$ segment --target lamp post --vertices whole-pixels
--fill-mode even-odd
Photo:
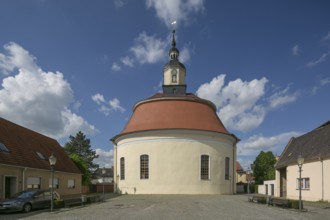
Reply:
[[[104,178],[106,173],[106,169],[103,167],[102,172],[103,181],[102,179],[103,186],[103,198],[104,196]]]
[[[250,169],[248,169],[246,173],[247,175],[246,174],[247,180],[247,186],[248,198],[250,195]]]
[[[299,169],[299,182],[298,180],[299,188],[299,209],[301,212],[302,208],[302,203],[301,188],[301,179],[302,181],[301,176],[302,168],[304,161],[304,159],[301,154],[299,154],[297,160],[298,165]]]
[[[56,163],[57,158],[55,157],[53,153],[52,154],[49,158],[49,162],[51,167],[51,213],[53,210],[53,204],[54,196],[53,191],[54,175],[54,167]]]

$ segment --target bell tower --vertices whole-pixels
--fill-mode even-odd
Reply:
[[[175,34],[175,30],[173,30],[172,35],[172,47],[169,51],[169,55],[170,61],[164,66],[163,73],[163,79],[164,77],[163,85],[163,93],[167,95],[185,95],[186,93],[186,86],[185,82],[186,70],[185,66],[181,63],[180,63],[178,59],[179,55],[179,51],[176,47]]]

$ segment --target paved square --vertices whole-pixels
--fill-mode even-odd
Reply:
[[[202,219],[257,219],[263,219],[297,220],[312,219],[330,219],[330,209],[319,207],[305,207],[309,210],[306,212],[298,212],[297,210],[274,207],[261,204],[249,203],[246,195],[236,195],[232,196],[228,195],[124,195],[109,199],[104,202],[90,205],[83,207],[77,207],[69,209],[64,209],[51,213],[44,211],[39,211],[29,214],[20,213],[18,214],[0,214],[0,219],[65,219],[69,220],[74,219],[138,219]]]

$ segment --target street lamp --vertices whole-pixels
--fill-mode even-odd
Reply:
[[[299,169],[299,182],[298,180],[299,186],[299,209],[301,212],[302,208],[301,191],[301,182],[302,184],[301,179],[302,181],[301,176],[302,168],[304,161],[304,159],[301,154],[299,154],[297,160],[298,165]]]
[[[246,172],[247,186],[248,198],[250,194],[250,173],[251,175],[250,170],[249,168]]]
[[[103,186],[103,199],[104,197],[104,178],[106,173],[106,169],[103,167],[102,172],[103,181],[102,179]]]
[[[53,152],[52,154],[49,158],[49,162],[51,167],[51,213],[53,210],[53,202],[54,198],[53,191],[54,175],[54,167],[56,163],[57,158],[53,155],[55,154]]]

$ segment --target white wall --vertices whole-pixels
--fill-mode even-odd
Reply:
[[[211,132],[184,130],[170,130],[166,131],[151,131],[125,135],[118,140],[117,147],[116,163],[117,175],[120,175],[120,158],[125,156],[125,180],[120,180],[120,177],[115,179],[118,183],[118,187],[122,193],[137,194],[232,194],[235,190],[235,175],[234,171],[236,160],[236,151],[235,140],[232,136]],[[202,154],[210,155],[210,180],[200,180],[200,158]],[[140,179],[140,157],[143,153],[149,155],[149,179]],[[230,157],[230,180],[225,180],[225,158]]]
[[[312,162],[308,163],[304,163],[302,169],[302,178],[310,178],[310,189],[302,189],[302,199],[310,201],[317,201],[321,200],[330,201],[330,160],[328,160]],[[297,183],[296,182],[299,177],[299,169],[297,165],[287,167],[287,197],[294,199],[299,199],[299,191],[297,187]],[[323,166],[323,172],[321,171]]]
[[[258,185],[258,192],[259,194],[263,194],[273,196],[277,195],[276,191],[277,189],[276,185],[276,181],[274,180],[266,180],[268,181],[264,181],[263,185]],[[272,195],[272,193],[271,188],[273,184],[274,190],[274,195]],[[268,192],[265,191],[267,191],[266,189],[268,186]]]

